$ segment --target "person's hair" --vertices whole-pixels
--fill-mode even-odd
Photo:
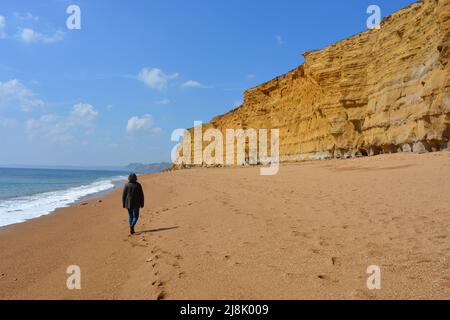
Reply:
[[[133,173],[131,173],[128,178],[129,182],[136,182],[137,180],[137,175]]]

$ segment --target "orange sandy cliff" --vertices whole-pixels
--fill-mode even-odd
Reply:
[[[245,92],[242,106],[224,115],[215,118],[202,129],[217,128],[223,132],[227,129],[250,128],[280,128],[280,161],[296,161],[312,159],[344,158],[385,153],[438,151],[449,147],[450,129],[449,59],[450,55],[450,0],[425,0],[409,6],[389,16],[382,21],[380,30],[369,30],[320,50],[304,53],[305,63],[288,73]]]

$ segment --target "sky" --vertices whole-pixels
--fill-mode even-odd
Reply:
[[[78,0],[1,0],[0,5],[0,165],[32,165],[117,166],[135,162],[149,163],[169,161],[171,149],[177,144],[170,139],[174,129],[194,127],[194,121],[207,121],[240,105],[245,90],[272,79],[293,69],[303,62],[302,52],[319,49],[365,30],[368,17],[367,7],[374,4],[379,6],[383,17],[414,2],[410,0],[323,0],[319,1],[287,0],[268,1],[252,0]],[[73,12],[66,13],[70,5],[77,5],[80,10],[80,29],[69,29],[66,22]]]

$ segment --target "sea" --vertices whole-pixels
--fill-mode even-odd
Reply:
[[[44,169],[24,168],[0,168],[0,227],[23,222],[35,218],[48,214],[59,208],[67,207],[84,199],[99,194],[111,191],[126,180],[127,171],[91,170]]]

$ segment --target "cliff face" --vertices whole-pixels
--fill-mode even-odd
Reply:
[[[448,147],[450,136],[450,64],[450,0],[425,0],[398,11],[382,21],[380,30],[369,30],[320,50],[306,53],[304,64],[286,74],[245,92],[243,105],[227,114],[215,118],[203,129],[216,128],[220,130],[242,128],[278,128],[280,132],[280,161],[312,159],[338,158],[404,151],[437,151]]]

